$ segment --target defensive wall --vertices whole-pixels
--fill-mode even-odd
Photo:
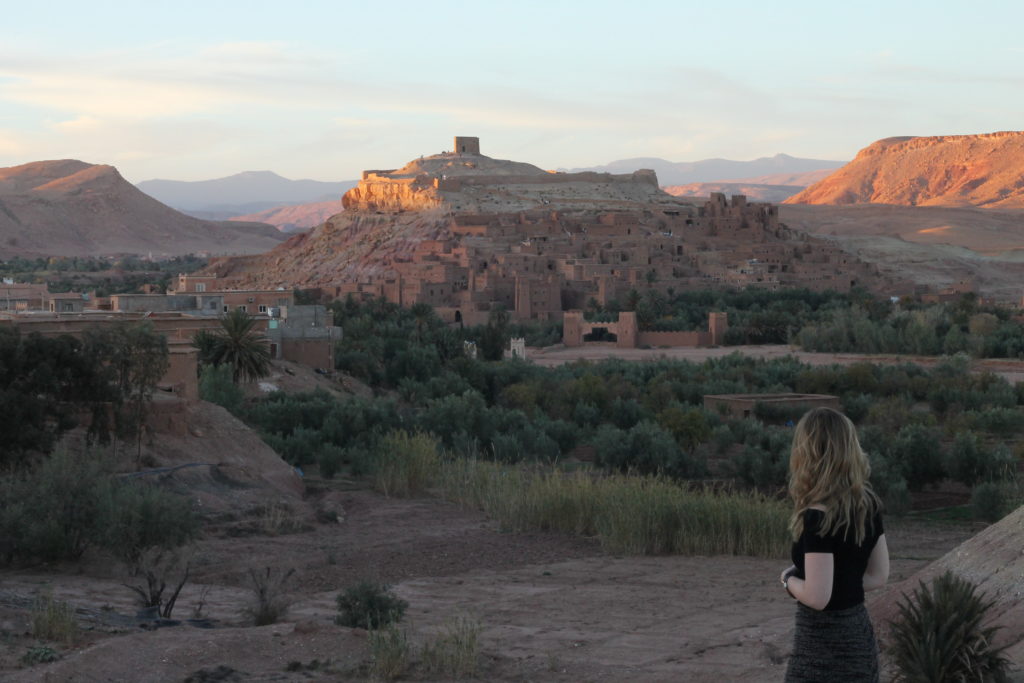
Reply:
[[[709,314],[708,331],[643,331],[639,330],[635,312],[620,312],[616,322],[586,321],[582,310],[571,310],[565,312],[563,319],[563,343],[569,347],[581,346],[588,342],[584,338],[603,328],[606,333],[615,335],[617,348],[633,348],[646,346],[693,347],[719,346],[724,344],[725,334],[728,328],[727,314],[723,312],[713,312]]]

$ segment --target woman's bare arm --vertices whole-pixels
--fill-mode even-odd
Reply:
[[[868,564],[863,577],[863,589],[867,591],[883,587],[887,582],[890,568],[888,551],[885,536],[883,533],[878,539],[869,557]]]
[[[834,574],[834,557],[832,553],[808,553],[805,557],[805,579],[791,577],[788,581],[789,592],[800,602],[815,610],[823,610],[831,598]]]

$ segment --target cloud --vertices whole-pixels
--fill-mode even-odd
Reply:
[[[18,157],[26,153],[29,149],[24,142],[24,136],[15,133],[11,131],[0,130],[0,156]]]

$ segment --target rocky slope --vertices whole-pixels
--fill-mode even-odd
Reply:
[[[979,591],[996,602],[989,616],[1002,630],[997,636],[997,643],[1009,645],[1008,657],[1019,665],[1024,655],[1024,559],[1024,507],[1021,507],[906,580],[896,584],[870,599],[869,606],[876,621],[884,626],[898,614],[897,605],[904,595],[916,589],[920,582],[927,583],[947,570],[978,585]]]
[[[184,215],[148,196],[127,182],[113,166],[90,164],[75,160],[35,162],[19,166],[0,169],[0,255],[36,254],[49,255],[99,255],[121,253],[172,255],[206,251],[217,254],[257,253],[272,248],[284,238],[273,226],[257,223],[221,222],[205,221]]]
[[[927,137],[893,137],[877,141],[859,152],[855,159],[841,169],[786,201],[791,204],[822,204],[841,205],[874,203],[916,206],[973,206],[989,208],[1024,208],[1024,132],[998,132],[989,134]]]

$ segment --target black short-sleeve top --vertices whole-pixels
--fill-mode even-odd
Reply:
[[[845,538],[841,529],[838,534],[823,536],[819,534],[825,516],[821,510],[808,509],[803,512],[804,527],[801,536],[793,543],[791,556],[798,578],[805,579],[805,554],[810,553],[831,553],[834,557],[834,575],[831,599],[824,609],[829,611],[846,609],[864,602],[863,576],[871,553],[880,537],[884,532],[881,515],[878,511],[869,522],[863,543],[859,545],[854,542],[852,530]]]

